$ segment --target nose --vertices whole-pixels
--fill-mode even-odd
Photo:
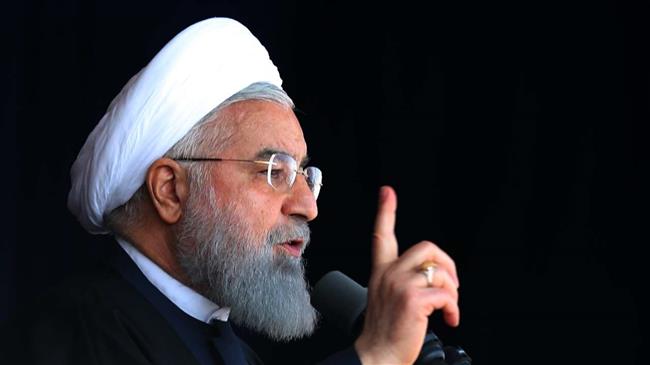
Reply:
[[[316,218],[318,214],[318,210],[316,200],[313,193],[310,189],[304,176],[299,174],[296,178],[296,180],[282,206],[282,213],[288,216],[299,216],[305,219],[306,221],[310,221]]]

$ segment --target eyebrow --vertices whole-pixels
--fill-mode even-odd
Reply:
[[[282,150],[271,148],[265,148],[261,150],[255,155],[255,159],[268,159],[274,154],[281,153],[296,158],[289,153],[289,152]],[[305,155],[305,157],[301,160],[299,165],[304,168],[308,163],[310,159],[309,155]]]

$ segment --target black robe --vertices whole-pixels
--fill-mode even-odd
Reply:
[[[0,364],[207,364],[237,365],[242,364],[263,364],[252,349],[238,337],[228,323],[217,322],[212,326],[185,314],[151,284],[122,249],[115,245],[111,252],[110,265],[105,265],[91,275],[69,281],[55,288],[33,307],[4,327],[0,343]],[[352,347],[323,360],[322,365],[347,364],[361,364]]]

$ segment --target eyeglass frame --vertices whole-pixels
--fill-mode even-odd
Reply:
[[[271,175],[272,171],[271,167],[274,163],[272,161],[276,156],[280,155],[288,157],[296,163],[297,168],[292,171],[296,173],[296,177],[299,174],[304,176],[307,182],[309,182],[309,177],[306,171],[309,168],[313,168],[320,172],[321,177],[320,182],[315,184],[319,185],[318,189],[310,187],[310,189],[316,201],[323,185],[322,182],[322,172],[318,167],[310,166],[301,167],[293,157],[285,153],[277,152],[270,155],[268,160],[231,159],[227,158],[211,157],[185,157],[171,158],[176,161],[189,162],[202,162],[206,161],[225,162],[246,162],[267,165],[267,184],[277,190],[278,188],[273,185],[271,181]],[[289,190],[294,186],[296,178],[287,186]]]

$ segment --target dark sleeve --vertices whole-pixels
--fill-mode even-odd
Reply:
[[[343,350],[335,353],[324,360],[318,363],[317,365],[361,365],[361,362],[354,348],[351,346]]]

